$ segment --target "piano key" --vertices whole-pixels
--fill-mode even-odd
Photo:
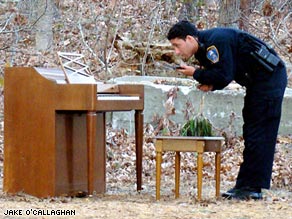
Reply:
[[[101,100],[99,101],[106,100],[140,100],[140,97],[138,96],[121,95],[110,95],[104,94],[106,95],[98,94],[97,96],[97,100]]]

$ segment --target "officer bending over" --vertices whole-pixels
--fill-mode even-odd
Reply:
[[[180,21],[173,26],[169,31],[167,37],[174,49],[176,54],[186,59],[194,55],[201,65],[201,68],[183,65],[178,71],[188,76],[191,76],[201,84],[197,87],[204,92],[222,89],[234,80],[238,83],[246,88],[246,94],[244,100],[244,106],[242,112],[244,124],[243,127],[243,137],[245,141],[245,148],[243,152],[243,163],[241,164],[235,187],[222,194],[222,196],[229,199],[233,198],[238,199],[262,199],[262,188],[269,189],[270,185],[275,148],[281,113],[282,102],[284,93],[287,83],[287,76],[285,66],[283,62],[278,56],[276,52],[259,39],[245,32],[236,29],[222,28],[216,28],[202,31],[198,31],[194,25],[187,21]]]

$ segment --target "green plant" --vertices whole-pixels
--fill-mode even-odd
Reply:
[[[195,117],[187,121],[183,126],[181,130],[181,135],[184,136],[212,136],[213,134],[212,129],[212,125],[210,121],[205,117],[201,114],[200,114]]]
[[[213,127],[209,119],[207,119],[203,114],[204,98],[203,94],[201,97],[201,101],[199,109],[199,113],[195,116],[191,116],[193,117],[191,119],[189,113],[193,114],[194,110],[191,102],[188,101],[186,105],[188,110],[187,109],[185,117],[188,121],[183,125],[181,130],[180,131],[180,135],[183,136],[213,136]]]

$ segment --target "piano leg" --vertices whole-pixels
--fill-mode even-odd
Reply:
[[[135,127],[136,153],[136,168],[137,186],[137,191],[138,191],[142,190],[142,164],[143,146],[143,115],[142,110],[136,110],[135,113]]]
[[[96,126],[97,124],[96,134],[97,138],[96,139],[96,148],[95,157],[96,155],[95,171],[96,175],[95,182],[96,193],[100,194],[105,193],[106,189],[106,124],[105,117],[106,113],[104,112],[97,112],[97,121]]]
[[[96,120],[97,122],[96,112],[90,111],[88,112],[87,113],[87,145],[88,165],[88,194],[91,195],[93,194],[94,188],[94,178],[95,156],[95,149],[96,129]]]

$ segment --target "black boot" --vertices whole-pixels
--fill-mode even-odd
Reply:
[[[255,188],[247,187],[237,188],[235,187],[222,194],[222,197],[228,199],[232,199],[247,200],[252,199],[256,200],[260,200],[264,197],[262,197],[262,193],[260,188]]]

